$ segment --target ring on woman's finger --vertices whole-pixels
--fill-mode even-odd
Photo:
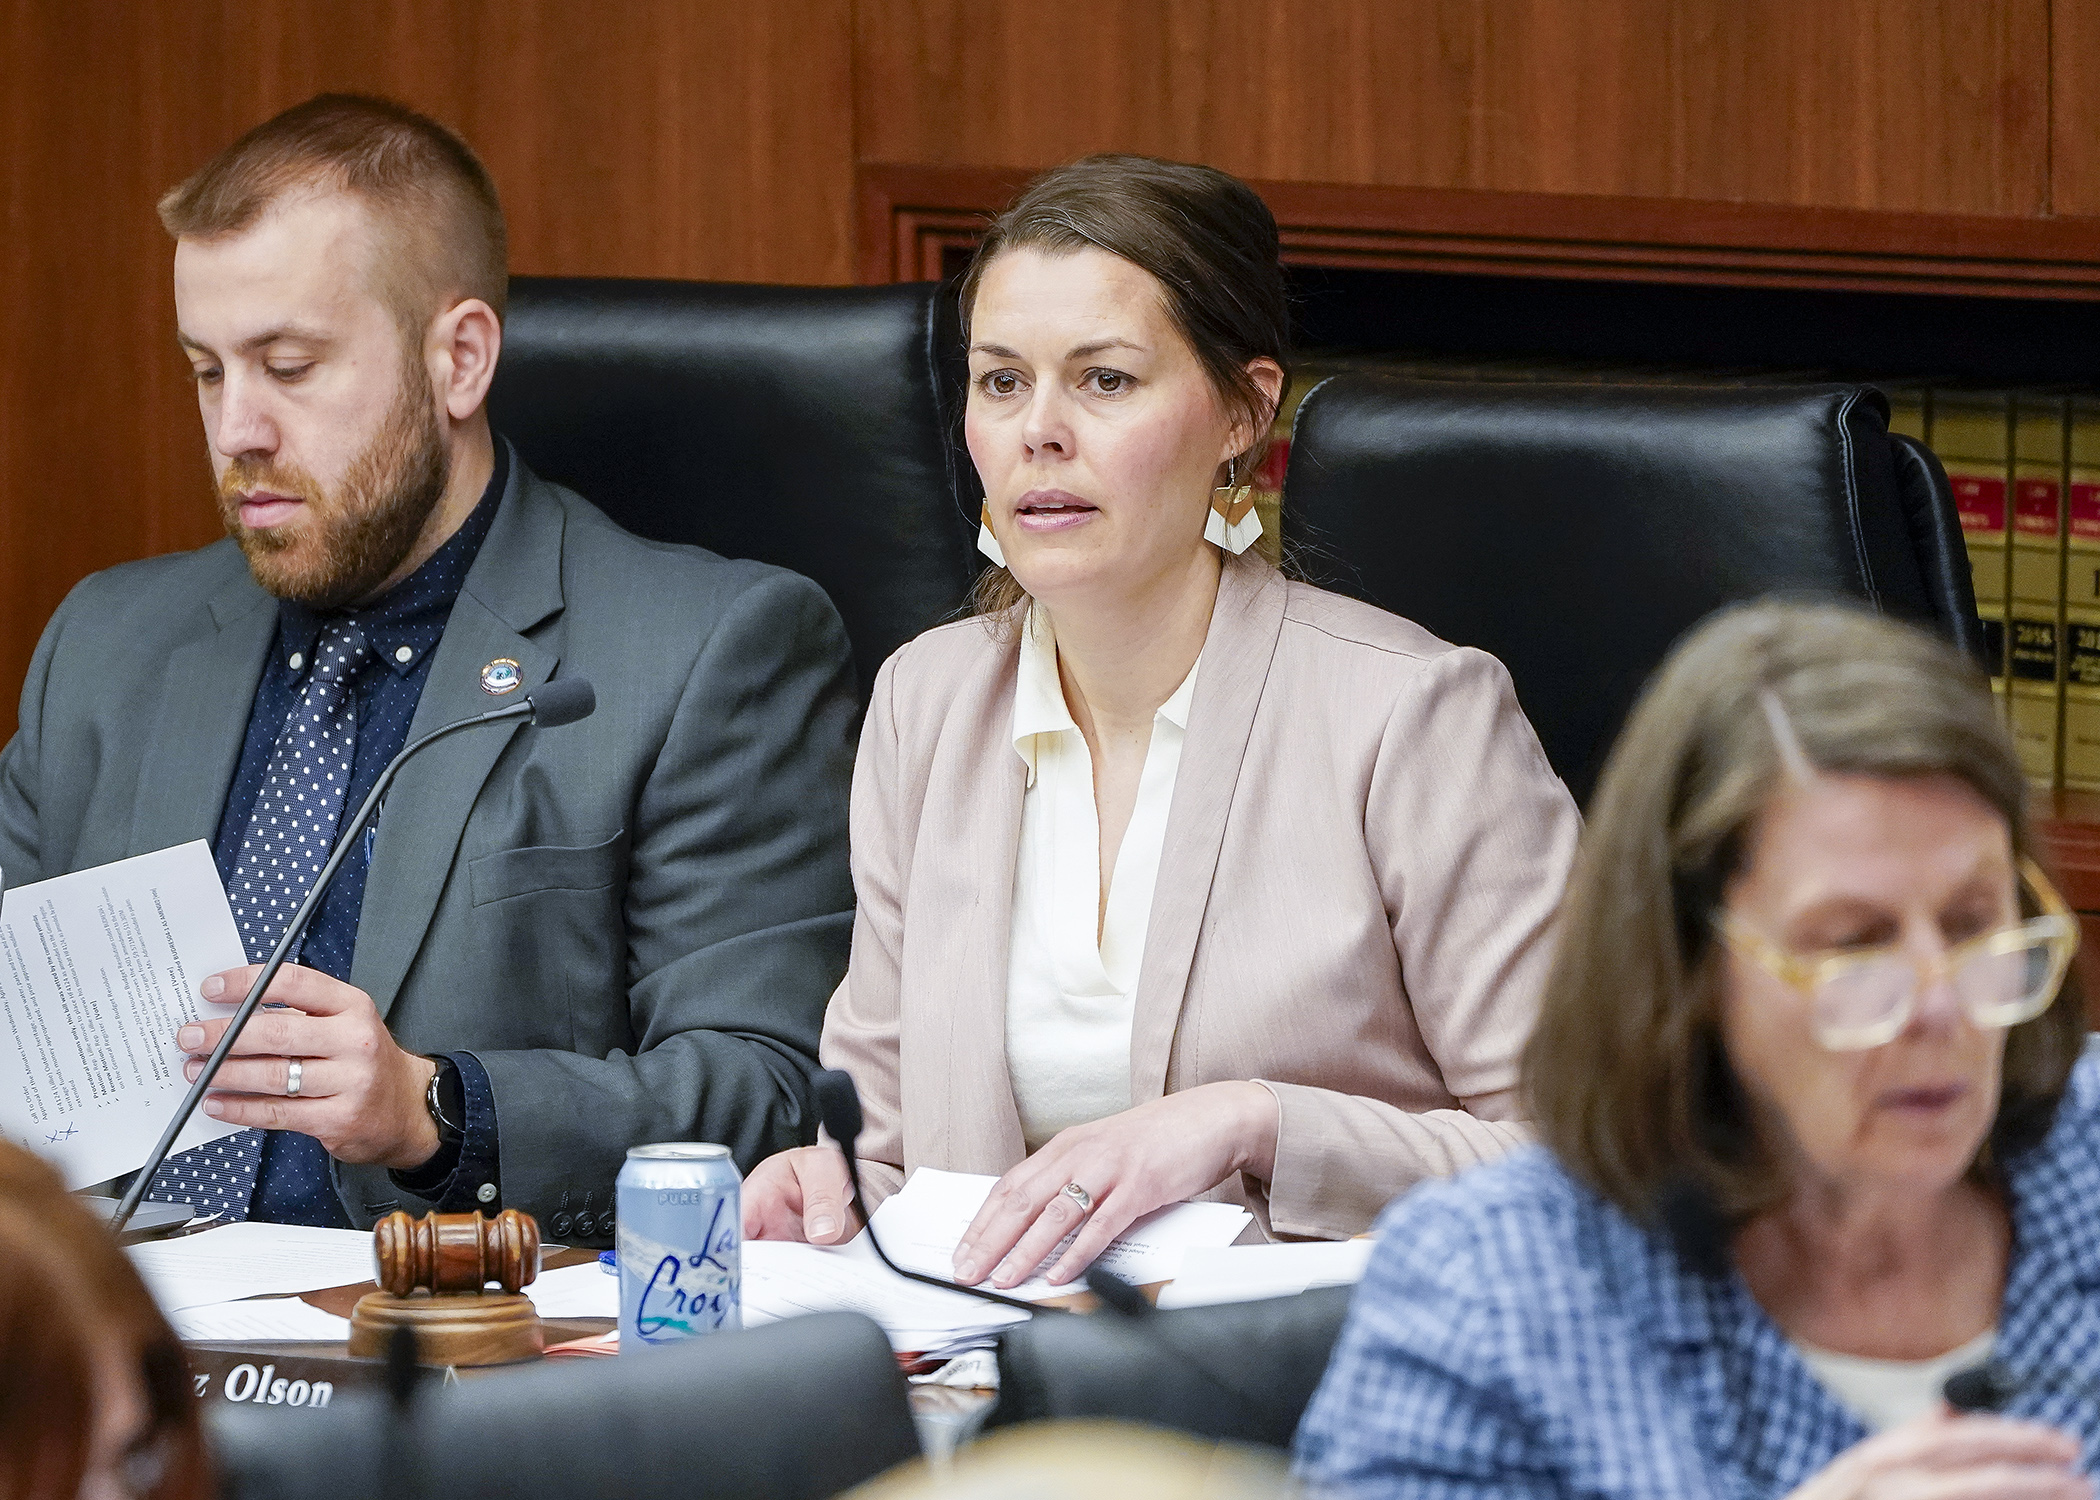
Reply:
[[[1069,1181],[1061,1190],[1063,1194],[1073,1200],[1078,1206],[1083,1214],[1091,1214],[1094,1207],[1094,1200],[1085,1188],[1075,1181]]]
[[[297,1097],[301,1094],[303,1083],[303,1065],[301,1060],[293,1059],[288,1061],[285,1096],[289,1098]]]

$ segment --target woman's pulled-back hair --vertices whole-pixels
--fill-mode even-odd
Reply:
[[[1638,1218],[1652,1218],[1669,1197],[1688,1191],[1734,1223],[1781,1202],[1789,1186],[1755,1125],[1722,1043],[1719,960],[1710,920],[1742,862],[1754,824],[1788,774],[1785,758],[1796,752],[1774,735],[1785,724],[1814,770],[1888,777],[1954,776],[2004,817],[2015,857],[2035,857],[2022,770],[1982,673],[1963,655],[1924,632],[1846,606],[1761,603],[1721,611],[1682,640],[1649,683],[1613,750],[1596,795],[1560,919],[1558,949],[1522,1068],[1531,1114],[1543,1139],[1570,1171]],[[2001,1101],[1985,1156],[2000,1163],[2045,1135],[2084,1039],[2084,1007],[2073,972],[2052,1008],[2007,1033]]]
[[[960,312],[964,344],[968,347],[975,297],[990,262],[1009,250],[1032,249],[1054,254],[1097,248],[1143,269],[1160,284],[1166,316],[1195,353],[1225,411],[1249,424],[1253,439],[1233,463],[1239,482],[1248,483],[1266,453],[1275,405],[1246,371],[1250,361],[1267,357],[1288,372],[1290,320],[1275,220],[1265,203],[1245,182],[1214,168],[1133,155],[1100,154],[1050,170],[1035,178],[983,236],[960,286]],[[1024,594],[1005,568],[991,568],[979,580],[976,603],[983,614],[1011,608]],[[1270,501],[1262,542],[1272,558],[1278,529]]]

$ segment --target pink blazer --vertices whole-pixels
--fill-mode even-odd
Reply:
[[[1269,1233],[1337,1237],[1363,1232],[1386,1201],[1419,1180],[1495,1156],[1523,1138],[1516,1102],[1517,1064],[1549,957],[1549,928],[1576,847],[1579,818],[1493,656],[1443,642],[1407,620],[1285,578],[1250,554],[1228,561],[1209,630],[1168,822],[1134,1008],[1131,1066],[1133,1104],[1211,1081],[1260,1079],[1281,1103],[1274,1179],[1228,1183],[1212,1195],[1248,1205]],[[915,1166],[1001,1174],[1025,1156],[1004,1038],[1010,912],[1026,769],[1010,739],[1018,647],[977,619],[934,628],[899,651],[880,669],[860,743],[850,816],[857,911],[848,974],[830,1001],[821,1056],[854,1075],[864,1100],[869,1191],[879,1201]]]

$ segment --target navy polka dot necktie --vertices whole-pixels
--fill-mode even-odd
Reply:
[[[330,854],[346,800],[357,738],[354,684],[373,656],[356,624],[336,619],[323,625],[304,689],[280,733],[243,839],[228,892],[248,962],[263,963],[276,945]],[[246,1219],[256,1183],[266,1132],[252,1128],[170,1156],[155,1178],[151,1198],[189,1203],[195,1215]],[[325,1152],[309,1153],[325,1165]]]

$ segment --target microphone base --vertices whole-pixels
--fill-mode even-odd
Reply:
[[[167,1236],[184,1227],[194,1217],[191,1205],[150,1200],[139,1205],[118,1237],[121,1244],[132,1244]],[[76,1200],[107,1224],[113,1220],[120,1203],[119,1199],[80,1193],[75,1193]]]
[[[361,1297],[352,1314],[348,1353],[357,1358],[384,1358],[394,1329],[405,1324],[414,1329],[418,1363],[432,1368],[499,1365],[537,1359],[544,1351],[544,1334],[537,1311],[529,1298],[521,1293],[416,1293],[403,1298],[383,1291]]]

